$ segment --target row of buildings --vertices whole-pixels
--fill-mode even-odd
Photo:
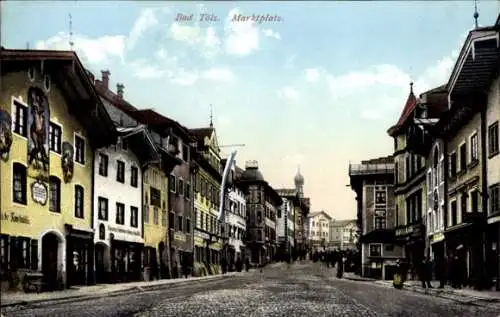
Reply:
[[[176,277],[187,270],[195,274],[217,274],[221,263],[227,263],[231,269],[239,258],[257,264],[298,253],[306,248],[304,221],[309,211],[310,201],[303,193],[304,178],[300,173],[295,177],[296,188],[274,189],[259,172],[257,162],[247,162],[245,169],[238,168],[233,158],[223,158],[213,123],[204,128],[190,129],[151,109],[143,109],[126,102],[123,84],[118,84],[114,93],[109,87],[110,71],[103,71],[99,80],[84,67],[75,53],[70,51],[13,50],[1,48],[0,142],[1,216],[0,253],[2,289],[17,288],[25,276],[40,276],[46,288],[51,289],[84,284],[155,279]]]
[[[307,220],[306,233],[309,249],[313,250],[336,249],[341,250],[356,249],[358,241],[358,232],[356,220],[336,220],[324,211],[310,212]]]
[[[358,222],[361,232],[363,274],[386,278],[391,278],[396,259],[403,258],[409,265],[410,274],[417,278],[419,264],[426,256],[436,263],[442,263],[453,258],[465,267],[464,277],[468,284],[480,288],[490,288],[495,284],[500,291],[500,163],[499,130],[500,108],[500,15],[494,26],[477,28],[469,32],[447,83],[416,96],[412,86],[399,120],[387,132],[394,141],[394,153],[388,157],[369,160],[349,166],[351,185],[357,196]]]

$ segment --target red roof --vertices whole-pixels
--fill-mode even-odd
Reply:
[[[399,119],[397,123],[388,130],[388,134],[392,136],[396,131],[404,125],[408,118],[413,112],[415,109],[417,105],[417,99],[414,94],[412,89],[411,89],[404,108]]]

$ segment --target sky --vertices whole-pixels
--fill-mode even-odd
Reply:
[[[7,48],[69,49],[69,17],[71,13],[74,48],[85,66],[100,78],[100,70],[109,69],[111,89],[115,91],[117,82],[125,84],[125,98],[138,108],[152,108],[190,128],[205,127],[209,124],[211,104],[213,108],[214,125],[220,145],[246,144],[237,148],[237,164],[243,168],[247,160],[257,160],[265,179],[275,188],[293,187],[293,179],[299,167],[305,179],[305,194],[310,197],[313,211],[324,210],[337,219],[356,218],[355,195],[347,185],[349,163],[392,154],[393,142],[386,131],[399,117],[409,92],[409,82],[414,81],[414,92],[421,93],[446,82],[468,31],[474,27],[474,1],[308,2],[197,2],[93,1],[9,1],[1,3],[1,45]],[[492,25],[500,10],[500,1],[478,1],[479,25]],[[235,19],[239,15],[246,16],[258,15],[268,18],[261,21]],[[200,21],[202,14],[215,18]],[[233,148],[223,147],[226,155]],[[179,14],[186,18],[176,22]]]

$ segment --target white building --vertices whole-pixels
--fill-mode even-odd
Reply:
[[[96,252],[96,282],[140,280],[141,274],[141,255],[144,243],[143,235],[142,208],[142,166],[148,161],[157,159],[155,148],[144,127],[139,127],[133,128],[125,128],[117,127],[119,135],[117,145],[112,146],[98,150],[95,155],[94,172],[94,227],[97,232],[94,236]]]
[[[308,215],[307,222],[306,232],[309,242],[310,247],[316,249],[326,247],[329,241],[329,232],[331,217],[327,213],[323,211],[315,212]]]
[[[329,246],[342,250],[350,249],[354,249],[356,247],[357,239],[357,225],[355,219],[347,220],[337,220],[333,219],[330,221],[329,234]]]
[[[225,216],[225,219],[228,226],[229,244],[233,252],[229,257],[229,262],[234,261],[239,258],[242,259],[245,255],[245,249],[244,238],[246,230],[246,203],[244,194],[241,189],[237,187],[233,187],[233,190],[229,194],[229,210]]]

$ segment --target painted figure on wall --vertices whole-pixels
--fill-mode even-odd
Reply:
[[[64,142],[62,143],[62,147],[61,166],[62,166],[64,182],[66,183],[70,182],[73,176],[74,163],[73,159],[74,155],[74,149],[72,144],[68,142]]]
[[[11,128],[12,124],[12,120],[10,114],[4,110],[0,110],[0,159],[6,162],[8,159],[10,150],[13,140]]]
[[[32,86],[28,91],[28,104],[29,108],[28,117],[28,125],[29,129],[28,142],[28,175],[31,177],[47,181],[49,177],[49,155],[48,157],[49,145],[48,141],[49,123],[50,117],[48,100],[44,92],[40,89]]]

